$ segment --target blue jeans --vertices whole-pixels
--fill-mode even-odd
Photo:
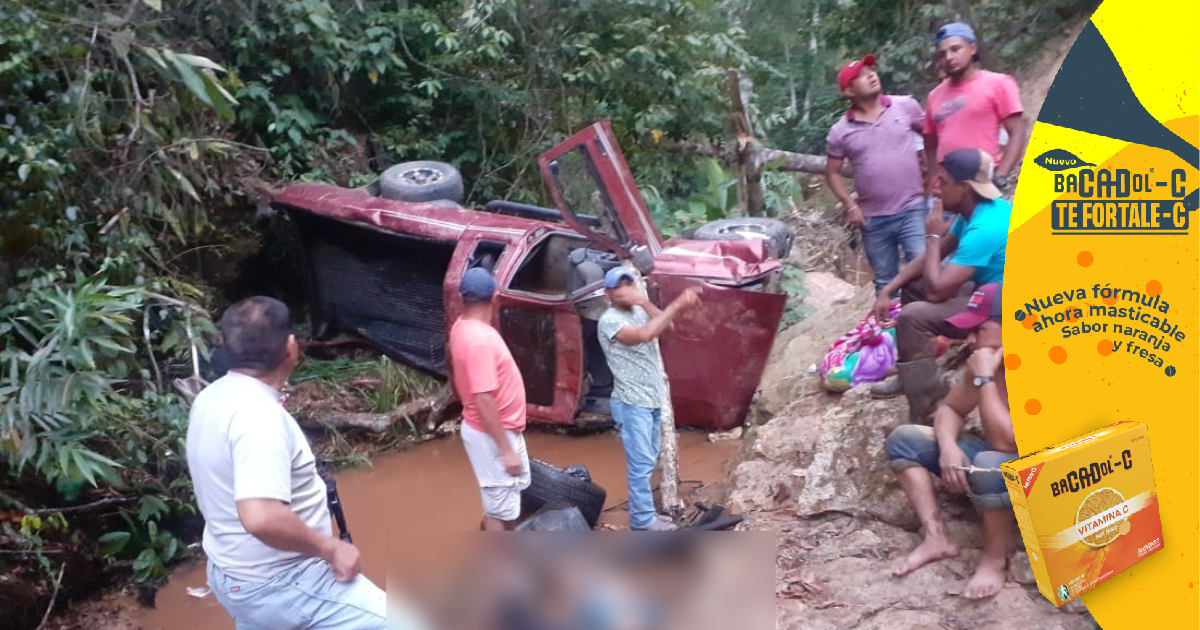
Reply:
[[[867,218],[862,228],[863,246],[874,275],[874,280],[877,293],[899,273],[899,248],[903,248],[905,262],[909,262],[925,251],[925,216],[929,207],[924,202],[894,215]]]
[[[661,441],[661,410],[629,405],[612,397],[610,401],[611,413],[621,435],[626,457],[630,520],[631,528],[644,529],[653,523],[657,516],[653,501],[651,485],[651,477],[658,460]]]
[[[891,469],[897,471],[912,467],[922,466],[935,476],[942,475],[939,463],[940,450],[932,427],[908,424],[897,427],[887,438],[885,448]],[[1011,509],[1011,499],[1001,474],[990,472],[966,473],[970,486],[971,498],[976,507],[981,510]],[[992,450],[983,438],[970,434],[961,434],[956,443],[977,468],[997,468],[1003,463],[1017,458],[1017,453],[1006,453]]]
[[[266,582],[247,582],[228,576],[210,561],[208,565],[208,584],[221,604],[233,619],[238,630],[385,630],[387,626],[387,595],[365,576],[360,575],[348,583],[336,582],[331,566],[321,559],[311,558],[302,561]]]

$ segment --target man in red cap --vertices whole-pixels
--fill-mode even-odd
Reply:
[[[922,176],[915,139],[924,126],[924,112],[915,99],[907,96],[889,96],[882,93],[880,78],[873,68],[876,60],[872,54],[850,62],[839,71],[838,82],[842,93],[850,102],[850,108],[828,132],[826,176],[831,189],[846,209],[848,223],[861,228],[864,249],[873,271],[877,291],[894,278],[899,270],[899,250],[903,250],[905,262],[911,261],[925,250],[924,219],[927,208],[922,188]],[[854,167],[857,200],[851,198],[841,174],[843,164],[848,158]]]
[[[974,349],[962,379],[939,404],[932,427],[912,424],[902,425],[891,432],[886,441],[887,458],[921,524],[923,541],[895,567],[894,576],[906,575],[928,563],[959,555],[959,546],[947,536],[934,493],[933,477],[939,478],[946,489],[955,494],[968,494],[983,518],[984,546],[974,573],[961,593],[964,597],[977,600],[993,596],[1003,587],[1012,543],[1014,518],[1009,496],[998,466],[1017,457],[1003,362],[1001,323],[1003,308],[1000,282],[976,289],[963,311],[945,320],[953,326],[969,331],[967,341]],[[965,417],[974,409],[979,409],[983,436],[964,431]]]

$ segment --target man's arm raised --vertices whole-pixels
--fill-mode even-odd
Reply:
[[[699,292],[693,288],[688,288],[664,309],[651,316],[648,322],[640,326],[627,325],[621,328],[615,336],[616,340],[627,345],[634,345],[647,342],[657,338],[670,327],[673,317],[679,312],[699,304]]]

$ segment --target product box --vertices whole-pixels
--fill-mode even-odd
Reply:
[[[1082,436],[1005,463],[1001,467],[1040,592],[1059,607],[1164,547],[1147,427],[1138,422],[1119,422]]]

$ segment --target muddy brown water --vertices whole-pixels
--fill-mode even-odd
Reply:
[[[363,556],[364,573],[378,585],[386,584],[389,571],[395,571],[396,540],[429,541],[423,550],[426,563],[443,553],[453,556],[451,534],[477,531],[481,514],[478,490],[461,441],[457,435],[420,444],[406,451],[376,456],[373,467],[344,471],[337,476],[337,483],[350,531]],[[628,526],[628,513],[623,505],[627,497],[623,451],[618,433],[612,432],[574,437],[530,430],[526,435],[530,456],[560,466],[581,464],[589,468],[593,481],[607,490],[606,511],[600,522],[618,526]],[[204,562],[196,561],[176,572],[158,594],[156,609],[139,609],[136,616],[141,630],[233,630],[233,623],[212,595],[200,599],[187,594],[188,587],[205,587]],[[683,492],[707,488],[703,495],[712,497],[716,485],[724,481],[742,441],[709,442],[705,433],[686,431],[679,433],[679,466]],[[420,581],[421,576],[408,574],[405,580]],[[138,606],[130,597],[128,606]]]

